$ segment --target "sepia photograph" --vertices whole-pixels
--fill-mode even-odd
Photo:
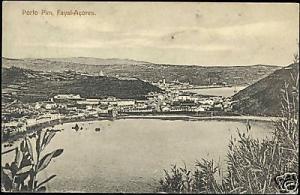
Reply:
[[[49,1],[2,1],[1,113],[1,192],[12,193],[18,192],[45,193],[73,192],[86,193],[168,193],[225,194],[298,194],[299,180],[299,3],[185,2],[133,2]]]

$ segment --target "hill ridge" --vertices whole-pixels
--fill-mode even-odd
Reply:
[[[281,105],[281,92],[280,92],[284,85],[284,82],[286,82],[290,85],[288,89],[290,94],[292,93],[292,87],[293,83],[291,75],[299,75],[299,63],[295,63],[277,70],[253,84],[240,91],[233,96],[233,100],[237,101],[235,106],[235,110],[241,113],[246,114],[257,115],[280,116],[281,112],[280,113]]]
[[[20,59],[16,60],[4,59],[2,61],[2,67],[9,67],[14,66],[34,70],[43,71],[62,72],[65,70],[72,70],[92,74],[97,74],[101,72],[108,76],[114,76],[118,75],[122,77],[135,77],[153,82],[157,82],[163,78],[165,78],[168,83],[177,79],[181,82],[188,82],[195,85],[206,85],[221,82],[225,82],[231,85],[248,85],[268,75],[281,67],[275,66],[262,65],[258,66],[199,66],[193,65],[189,66],[183,65],[151,64],[120,64],[96,66],[97,65],[88,64],[92,61],[83,60],[71,62],[64,62],[53,59],[31,59],[33,60]]]

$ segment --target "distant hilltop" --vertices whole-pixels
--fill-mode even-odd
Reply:
[[[153,64],[153,63],[142,61],[140,61],[129,59],[110,58],[106,59],[101,58],[89,57],[78,57],[58,58],[18,58],[18,59],[2,57],[2,61],[23,61],[35,63],[36,62],[42,62],[46,61],[55,62],[60,62],[73,63],[80,64],[99,65],[121,65],[131,64],[129,65],[136,64]]]
[[[150,62],[140,61],[130,59],[126,59],[112,58],[106,59],[90,57],[72,57],[70,58],[45,58],[45,60],[54,61],[67,62],[83,64],[96,65],[124,65],[128,64],[132,65],[137,64],[151,64]]]
[[[131,59],[113,58],[106,58],[86,57],[74,57],[54,58],[12,58],[2,57],[2,61],[20,61],[37,62],[46,61],[63,62],[80,64],[97,65],[133,65],[150,64],[163,65],[167,66],[171,65],[172,66],[174,65],[179,66],[183,65],[186,66],[192,66],[211,67],[221,67],[225,66],[221,64],[219,65],[215,65],[211,66],[203,64],[166,64],[143,61]],[[243,66],[273,66],[278,67],[280,66],[272,65],[257,64],[253,65],[240,65],[236,64],[238,65],[225,65],[230,67],[232,66],[236,67]]]
[[[107,59],[84,57],[73,57],[69,58],[47,58],[43,59],[37,58],[28,58],[20,59],[2,58],[2,67],[16,67],[38,71],[43,71],[62,72],[66,70],[71,70],[84,73],[93,74],[98,74],[102,72],[108,76],[133,77],[153,82],[157,82],[163,78],[168,82],[176,80],[183,82],[187,82],[194,85],[209,85],[215,83],[222,83],[224,82],[230,85],[249,85],[270,74],[281,67],[277,66],[267,65],[231,66],[210,66],[188,65],[155,64],[155,63],[125,59],[116,59],[118,58]]]

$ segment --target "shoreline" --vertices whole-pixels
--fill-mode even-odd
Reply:
[[[246,122],[248,121],[273,123],[277,120],[281,119],[281,117],[273,117],[251,116],[204,116],[180,115],[154,115],[121,115],[114,118],[110,117],[81,118],[79,117],[69,118],[65,118],[57,119],[40,124],[37,124],[27,128],[28,130],[19,134],[17,134],[6,140],[2,140],[2,144],[12,142],[24,137],[30,134],[43,129],[66,123],[72,123],[90,121],[94,121],[109,120],[113,121],[115,120],[138,119],[148,119],[171,120],[194,121],[210,121],[214,120],[219,121],[239,121]]]
[[[233,121],[256,121],[269,122],[273,122],[282,118],[278,117],[271,117],[251,116],[204,116],[199,116],[179,115],[153,115],[137,116],[131,115],[133,116],[123,116],[116,119],[153,119],[172,120],[184,120],[188,119],[188,121],[199,121],[214,120]]]

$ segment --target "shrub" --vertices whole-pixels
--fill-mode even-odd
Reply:
[[[1,167],[1,191],[12,192],[16,192],[21,191],[26,192],[35,192],[46,191],[44,184],[48,182],[57,175],[52,175],[48,178],[43,181],[37,181],[37,174],[46,168],[49,164],[53,158],[57,157],[63,153],[63,149],[58,149],[45,155],[42,158],[42,152],[45,148],[51,141],[55,134],[54,132],[46,131],[43,134],[42,131],[38,131],[36,140],[35,149],[33,149],[31,141],[26,137],[22,141],[18,147],[14,149],[9,151],[15,151],[15,157],[14,161],[10,163],[6,163],[6,165]]]
[[[221,191],[223,190],[220,185],[218,185],[215,178],[215,174],[217,173],[218,169],[214,164],[214,160],[208,161],[202,158],[202,162],[198,161],[195,163],[196,170],[193,172],[187,169],[186,165],[182,168],[177,168],[175,164],[171,168],[171,172],[164,170],[165,174],[165,178],[160,180],[160,186],[158,191],[163,192],[167,192],[176,193],[180,192],[189,193],[200,193],[198,192],[208,193]]]

